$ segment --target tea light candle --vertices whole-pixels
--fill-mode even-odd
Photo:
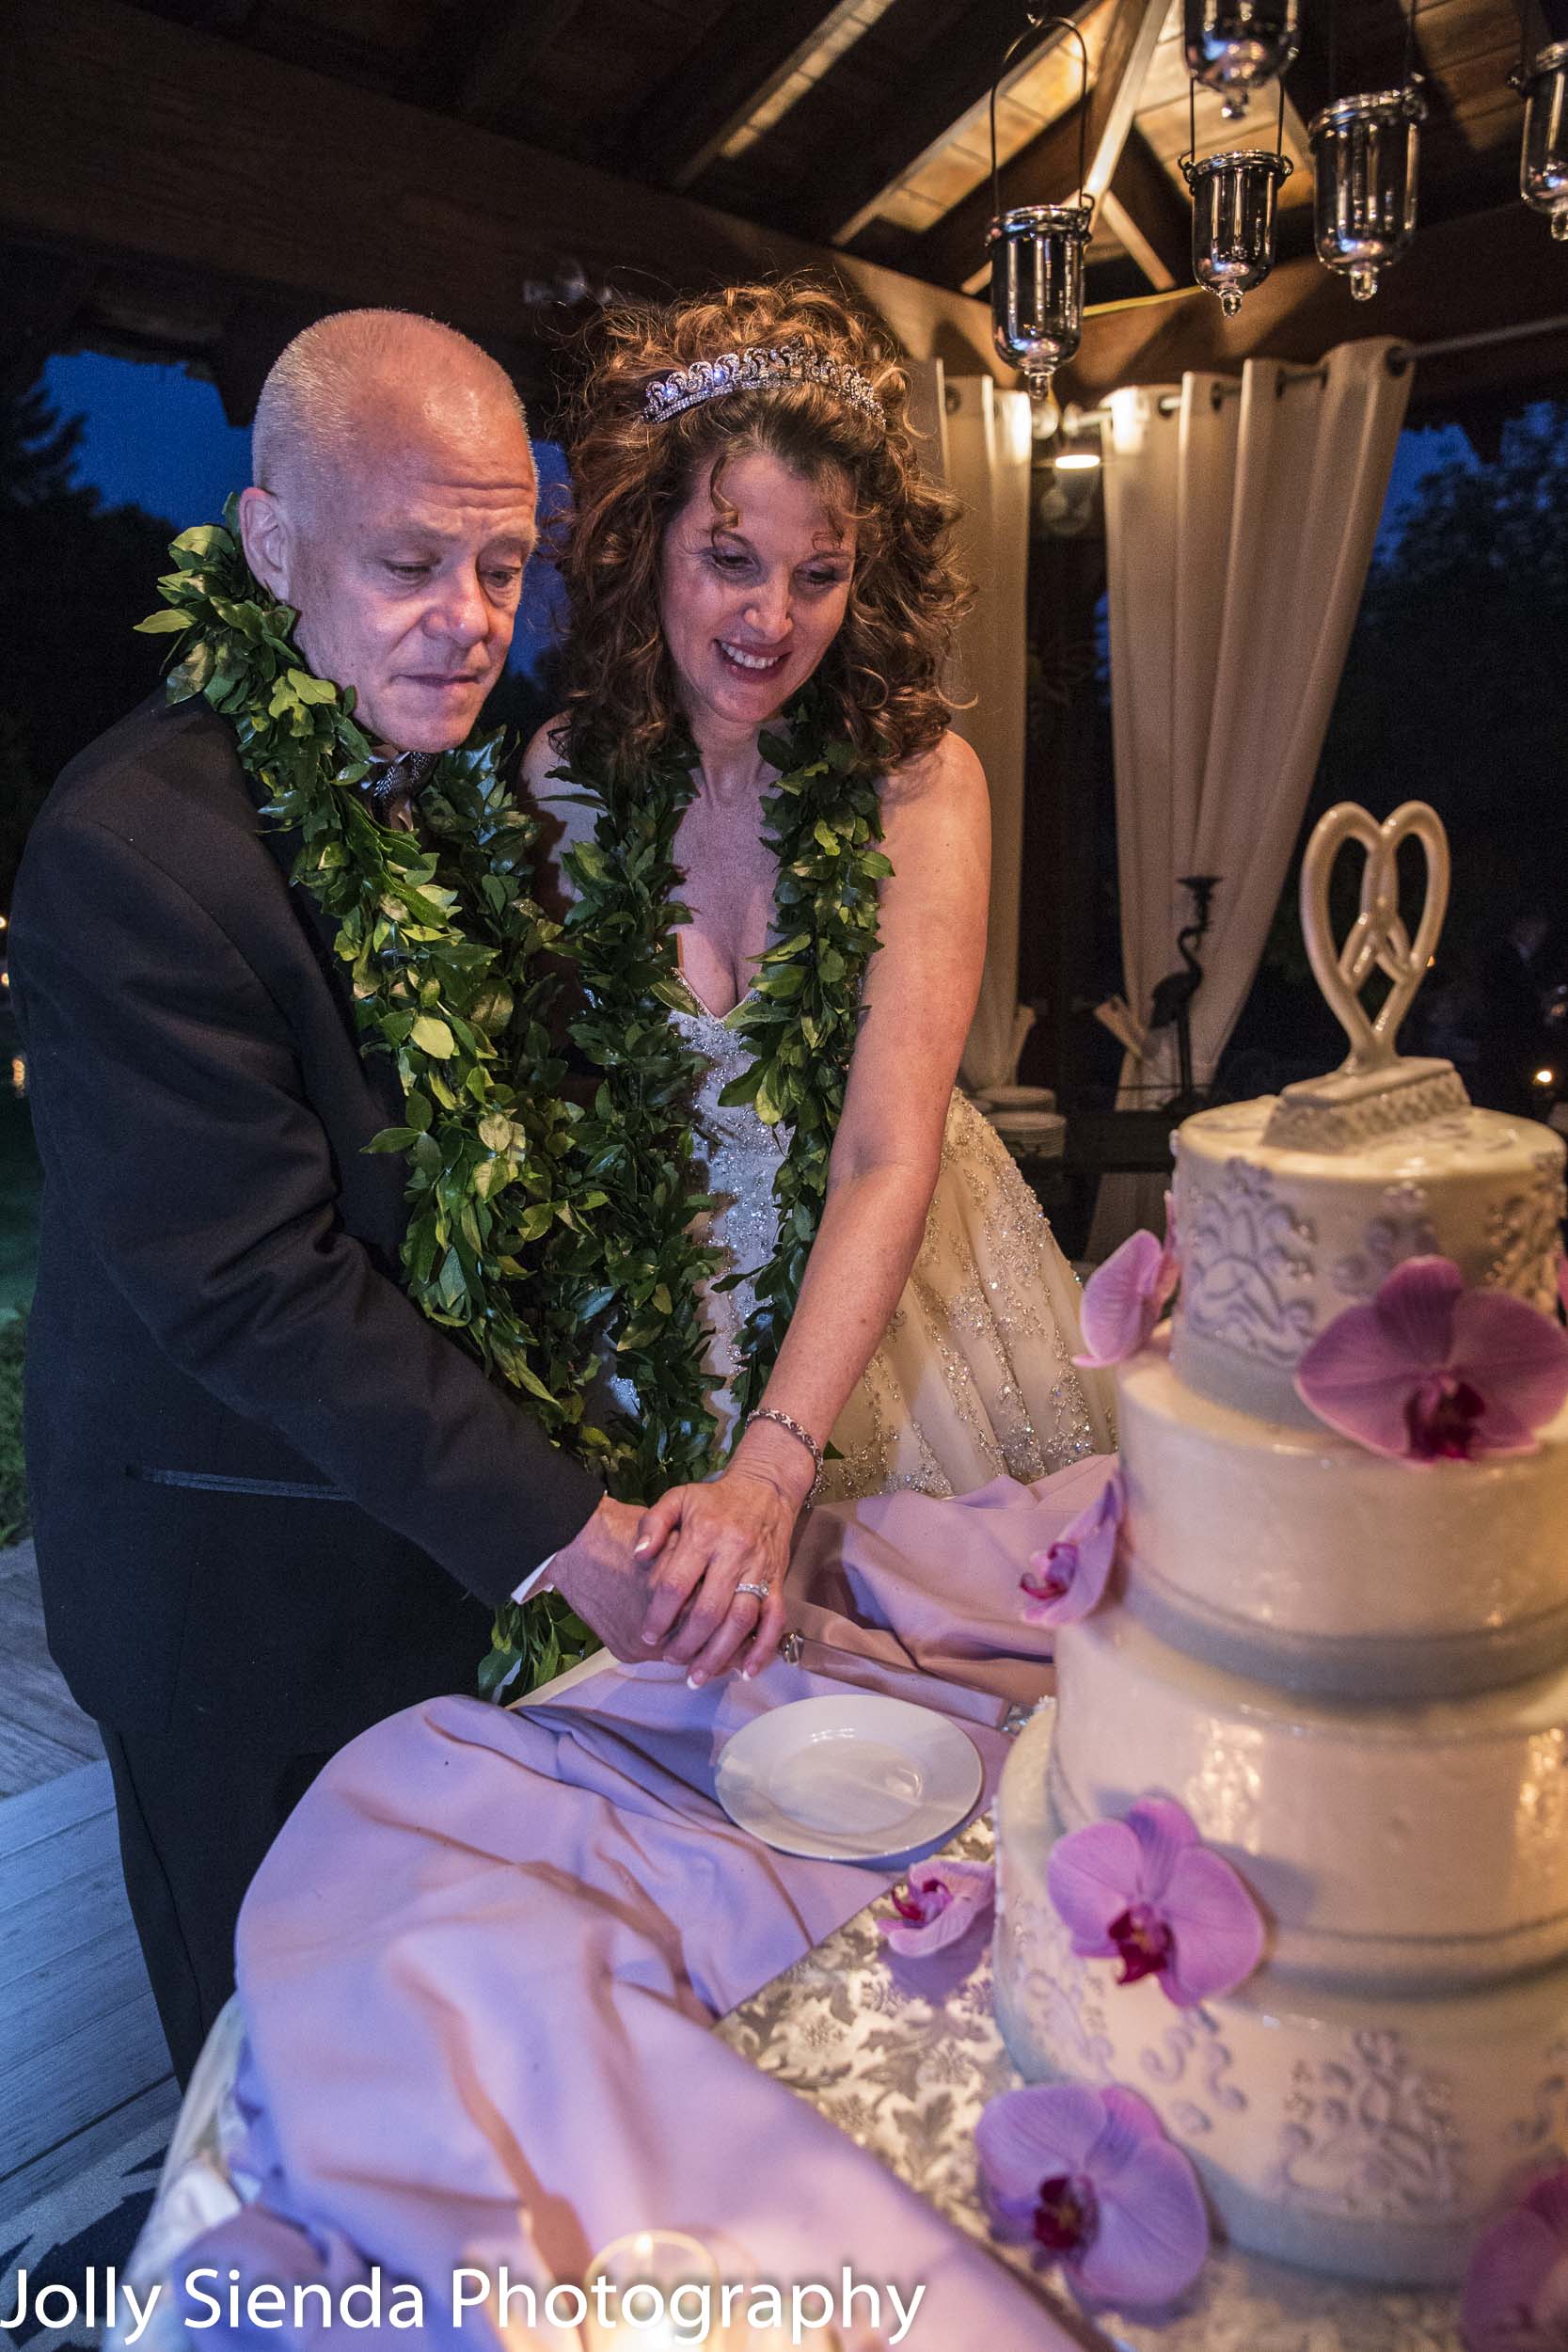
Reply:
[[[590,2302],[583,2331],[586,2352],[720,2352],[723,2342],[718,2267],[701,2240],[673,2231],[642,2231],[612,2242],[596,2255],[582,2282]]]

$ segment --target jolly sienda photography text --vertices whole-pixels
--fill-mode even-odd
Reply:
[[[513,2279],[504,2265],[488,2269],[464,2265],[452,2272],[445,2320],[457,2332],[475,2315],[515,2326],[579,2327],[592,2315],[599,2330],[625,2329],[627,2352],[657,2329],[659,2343],[703,2346],[717,2328],[743,2321],[751,2328],[787,2331],[791,2346],[829,2325],[882,2330],[891,2348],[907,2340],[927,2290],[857,2280],[845,2265],[835,2287],[816,2281],[792,2284],[686,2282],[665,2294],[649,2282],[621,2287],[600,2276],[590,2288],[560,2282],[542,2290],[530,2280]],[[140,2343],[166,2297],[180,2304],[180,2326],[192,2336],[221,2327],[302,2333],[306,2328],[423,2332],[430,2299],[422,2288],[372,2268],[363,2280],[332,2291],[320,2282],[268,2285],[231,2268],[195,2267],[178,2280],[136,2288],[111,2268],[85,2273],[79,2286],[33,2281],[26,2270],[17,2272],[12,2312],[0,2315],[0,2333],[29,2328],[117,2327],[127,2348]]]

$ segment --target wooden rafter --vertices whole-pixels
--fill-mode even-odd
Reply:
[[[1191,275],[1191,210],[1179,194],[1164,167],[1134,125],[1129,133],[1109,186],[1100,203],[1102,215],[1155,290],[1164,291],[1187,283]]]
[[[825,245],[846,242],[881,195],[898,183],[990,88],[1000,59],[1027,22],[1022,0],[970,0],[936,40],[927,43],[880,98],[875,118],[850,148],[835,140],[833,152],[815,162],[810,186],[792,186],[787,193],[791,217],[800,219],[806,232]]]
[[[1408,0],[1359,0],[1354,13],[1347,12],[1338,58],[1331,61],[1328,24],[1321,8],[1302,10],[1300,51],[1285,78],[1288,125],[1305,151],[1311,121],[1335,98],[1357,89],[1395,87],[1404,58],[1408,21]],[[1439,82],[1429,76],[1424,90],[1431,119],[1445,119],[1450,111]],[[1420,67],[1420,19],[1417,10],[1415,61]],[[1259,107],[1272,101],[1273,91],[1259,95]],[[1354,27],[1354,46],[1347,37]]]
[[[584,0],[468,0],[457,24],[443,15],[433,21],[397,83],[394,94],[409,104],[428,110],[454,114],[478,123],[499,125],[514,103],[527,95],[530,80],[543,53],[569,29]]]
[[[240,32],[256,11],[257,0],[198,0],[198,4],[188,20],[197,23],[204,29],[229,34]]]
[[[735,0],[705,45],[701,64],[685,61],[647,100],[617,148],[617,162],[627,177],[674,188],[690,187],[732,135],[810,54],[825,25],[837,11],[836,0]]]
[[[1568,317],[1568,252],[1552,241],[1542,220],[1517,202],[1418,232],[1410,252],[1385,275],[1375,302],[1354,302],[1344,280],[1310,257],[1280,264],[1228,323],[1212,294],[1199,289],[1088,310],[1080,352],[1061,378],[1063,391],[1090,405],[1119,385],[1176,381],[1188,370],[1234,373],[1252,356],[1311,363],[1338,342],[1378,335],[1420,343],[1517,326],[1528,321]],[[1568,370],[1568,332],[1432,362],[1418,371],[1418,397],[1429,398],[1454,388],[1537,382]]]
[[[482,20],[487,36],[471,49],[463,77],[454,98],[453,111],[475,122],[496,122],[527,87],[530,74],[543,52],[567,29],[581,11],[584,0],[534,0],[527,7],[512,2],[495,21]]]
[[[302,294],[320,306],[387,303],[451,319],[481,337],[526,338],[570,284],[680,287],[800,268],[838,273],[855,283],[914,358],[942,353],[981,373],[996,370],[986,311],[964,298],[533,148],[154,17],[122,0],[53,0],[45,12],[22,0],[0,0],[0,33],[8,70],[0,87],[0,233],[80,262],[129,260],[166,266],[282,306]],[[234,135],[233,95],[242,79],[247,102],[244,138]]]
[[[55,257],[10,249],[0,256],[0,388],[17,391],[30,382],[44,360],[58,344],[75,314],[89,295],[95,273],[89,264],[77,263],[62,267]]]
[[[1142,87],[1168,8],[1166,0],[1118,0],[1088,103],[1086,192],[1098,199],[1110,188],[1130,131]],[[911,267],[936,282],[963,286],[985,277],[985,237],[991,215],[992,194],[989,179],[926,233],[912,250]],[[1022,205],[1065,203],[1077,190],[1080,147],[1077,116],[1070,112],[1013,158],[1000,175],[1003,209]]]

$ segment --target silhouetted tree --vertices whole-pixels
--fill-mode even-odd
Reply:
[[[1431,802],[1447,825],[1455,857],[1451,905],[1437,964],[1419,1002],[1432,1036],[1407,1038],[1407,1046],[1446,1052],[1486,1037],[1488,961],[1518,918],[1539,914],[1552,925],[1552,940],[1535,960],[1542,977],[1568,972],[1568,403],[1536,402],[1506,423],[1496,461],[1443,467],[1422,478],[1399,536],[1371,569],[1298,848],[1253,999],[1238,1026],[1230,1056],[1276,1052],[1323,1069],[1341,1043],[1306,969],[1295,907],[1300,847],[1323,809],[1347,797],[1383,817],[1409,797]]]
[[[21,392],[0,397],[0,506],[19,507],[73,500],[90,511],[96,493],[74,487],[72,479],[85,426],[82,417],[62,421],[50,406],[40,381]]]
[[[156,685],[165,644],[134,635],[135,623],[152,609],[174,526],[134,506],[105,507],[97,490],[71,481],[84,425],[80,417],[63,421],[37,384],[20,392],[0,395],[0,757],[4,808],[0,822],[0,909],[8,908],[17,858],[28,826],[54,777],[74,754],[127,712]]]

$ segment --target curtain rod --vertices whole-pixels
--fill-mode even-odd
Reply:
[[[1568,331],[1568,314],[1479,331],[1474,334],[1419,344],[1396,345],[1388,354],[1388,366],[1394,373],[1402,373],[1405,367],[1425,360],[1430,360],[1552,333]]]
[[[1420,344],[1395,344],[1386,355],[1389,371],[1397,374],[1416,364],[1552,333],[1568,332],[1568,313]],[[1292,383],[1326,380],[1326,362],[1311,366],[1279,365],[1275,387],[1276,396],[1281,395]],[[1227,377],[1212,385],[1211,398],[1216,407],[1225,401],[1241,396],[1241,378]],[[1103,401],[1092,409],[1079,413],[1076,421],[1080,426],[1107,421],[1111,411]],[[1174,414],[1180,405],[1180,394],[1166,393],[1159,399],[1158,409],[1161,415]]]

